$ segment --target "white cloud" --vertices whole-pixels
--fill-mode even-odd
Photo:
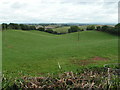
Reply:
[[[118,0],[114,0],[114,2],[111,0],[97,0],[93,2],[93,0],[86,1],[80,0],[1,0],[0,5],[0,23],[6,22],[8,23],[12,22],[23,23],[39,23],[59,22],[69,22],[86,23],[117,23],[118,21]]]

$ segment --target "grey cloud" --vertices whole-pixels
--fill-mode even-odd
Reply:
[[[5,5],[1,6],[1,4],[0,3],[0,8],[3,7],[4,6],[3,10],[0,10],[0,23],[3,22],[37,22],[35,23],[44,22],[85,22],[92,22],[90,23],[97,22],[109,22],[116,23],[117,21],[117,3],[115,2],[101,2],[95,1],[97,2],[92,2],[92,0],[87,2],[87,1],[82,2],[83,0],[48,0],[44,0],[40,1],[40,0],[31,1],[27,3],[27,1],[21,2],[23,1],[17,1],[16,3],[16,0],[12,0],[11,3],[4,2]],[[101,1],[105,1],[103,0],[98,0]]]
[[[113,0],[115,1],[111,0],[104,0],[104,2],[119,2],[119,0]]]
[[[108,3],[112,2],[111,3],[120,1],[118,0],[61,0],[61,3],[66,3],[79,4],[83,3],[84,4],[96,3],[99,2],[99,3],[102,2],[100,3],[107,2],[105,3],[109,2]]]
[[[16,9],[23,8],[27,5],[26,3],[14,2],[11,6],[11,7]]]
[[[4,1],[4,2],[1,3],[3,4],[9,4],[9,2],[8,1]]]
[[[119,0],[118,7],[118,21],[120,24],[120,2]]]

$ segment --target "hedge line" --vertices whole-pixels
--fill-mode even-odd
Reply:
[[[115,24],[115,27],[111,27],[106,25],[102,26],[97,26],[96,30],[99,31],[106,32],[111,34],[118,35],[119,37],[120,33],[120,24],[119,22],[116,26]]]

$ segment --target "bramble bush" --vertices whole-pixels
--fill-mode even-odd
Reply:
[[[3,89],[9,90],[9,89],[13,90],[20,89],[77,89],[87,89],[94,90],[98,89],[103,90],[118,90],[120,87],[120,82],[119,84],[120,79],[118,74],[116,73],[114,69],[110,68],[106,68],[102,67],[103,68],[98,67],[95,67],[91,68],[86,68],[81,71],[77,71],[76,73],[70,72],[68,72],[60,73],[56,75],[52,74],[48,74],[47,76],[41,77],[32,77],[24,76],[20,78],[12,79],[14,78],[7,78],[3,77],[2,82],[2,89],[5,90]]]

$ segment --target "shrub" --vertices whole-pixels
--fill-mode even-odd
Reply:
[[[97,31],[100,31],[101,29],[100,25],[99,27],[98,25],[96,28]]]
[[[2,23],[2,30],[6,30],[8,27],[9,26],[5,23]]]
[[[24,30],[30,30],[29,26],[24,24],[20,24],[21,29]]]
[[[8,26],[8,28],[13,29],[20,29],[20,28],[19,24],[14,23],[10,23]]]
[[[118,90],[119,86],[119,83],[120,79],[117,73],[117,72],[113,71],[115,70],[111,68],[104,69],[106,68],[100,67],[102,68],[96,67],[93,67],[89,68],[83,69],[83,72],[79,72],[79,71],[75,73],[71,72],[65,72],[57,75],[51,74],[49,74],[45,77],[32,77],[26,76],[18,78],[14,80],[15,79],[7,78],[3,77],[2,80],[2,90],[16,90],[21,89],[19,90],[34,89],[76,89],[74,88],[78,89],[97,90]]]
[[[46,30],[44,30],[46,31],[44,32],[53,33],[53,30],[52,29],[48,29]]]
[[[94,25],[91,25],[87,26],[86,30],[95,30],[95,26]]]
[[[57,31],[54,31],[51,33],[56,34],[57,34]]]
[[[37,29],[40,31],[44,31],[45,29],[41,27]]]
[[[75,32],[76,32],[81,29],[77,26],[71,26],[69,30],[68,28],[68,33]]]
[[[120,24],[119,22],[116,26],[115,24],[115,27],[107,26],[108,25],[101,26],[103,27],[98,26],[96,30],[106,32],[111,34],[118,35],[119,37],[120,33]]]

